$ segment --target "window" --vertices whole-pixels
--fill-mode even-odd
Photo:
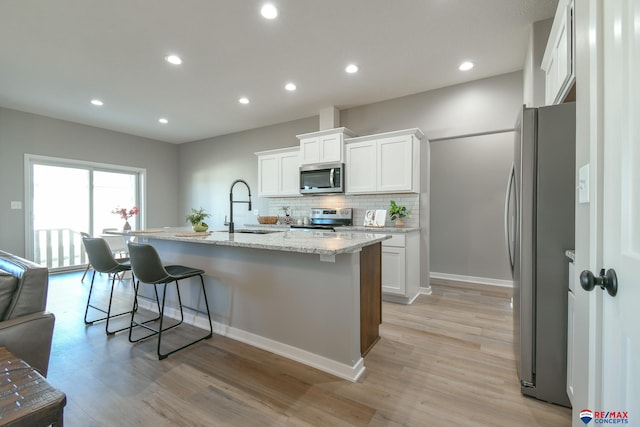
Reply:
[[[84,232],[96,236],[101,235],[106,228],[122,229],[125,221],[118,215],[111,212],[117,207],[129,209],[135,206],[139,207],[141,214],[130,219],[129,222],[134,229],[142,228],[144,211],[142,194],[145,170],[117,166],[38,156],[26,155],[25,160],[28,175],[26,204],[25,209],[27,234],[26,241],[27,257],[55,271],[70,269],[87,263],[80,233]]]

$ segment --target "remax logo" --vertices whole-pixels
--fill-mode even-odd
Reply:
[[[592,411],[588,409],[583,409],[580,413],[580,418],[584,423],[585,425],[590,423],[593,419],[594,425],[603,424],[629,424],[629,411]]]
[[[587,409],[583,409],[580,413],[580,418],[584,423],[585,425],[589,423],[593,418],[593,413],[591,410]]]

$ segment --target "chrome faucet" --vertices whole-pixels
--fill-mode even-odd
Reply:
[[[249,185],[245,181],[241,179],[237,179],[231,185],[229,198],[230,202],[229,228],[229,233],[234,233],[233,210],[233,203],[248,203],[248,209],[250,212],[252,208],[251,195],[251,191]],[[234,201],[233,196],[233,187],[238,183],[243,183],[247,187],[249,200],[247,201]]]

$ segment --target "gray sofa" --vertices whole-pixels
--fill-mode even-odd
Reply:
[[[0,344],[16,356],[24,360],[40,372],[43,376],[47,375],[55,318],[53,314],[45,311],[48,287],[48,269],[32,262],[0,250]]]

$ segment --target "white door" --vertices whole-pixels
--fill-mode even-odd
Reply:
[[[604,294],[602,309],[602,387],[600,407],[593,409],[597,411],[627,411],[631,417],[627,425],[640,425],[640,268],[640,48],[640,0],[603,1],[603,44],[604,82],[602,99],[599,103],[603,108],[603,133],[604,173],[602,208],[603,240],[603,267],[617,271],[619,289],[615,297]]]
[[[592,173],[590,185],[593,205],[589,210],[590,224],[576,232],[577,248],[581,230],[588,235],[589,266],[596,276],[600,267],[617,271],[618,289],[615,298],[597,288],[589,295],[577,288],[575,312],[586,310],[586,318],[581,317],[575,325],[576,347],[583,351],[575,355],[573,376],[575,397],[572,419],[573,426],[617,424],[634,426],[640,424],[640,310],[640,207],[640,89],[640,0],[587,0],[576,5],[579,48],[576,78],[586,94],[582,101],[578,95],[579,117],[579,134],[588,129],[583,135],[589,140],[589,157]],[[581,74],[589,77],[581,80]],[[580,255],[577,249],[576,262]]]

